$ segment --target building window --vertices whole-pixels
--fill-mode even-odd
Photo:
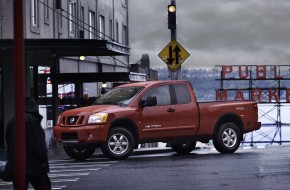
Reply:
[[[117,21],[116,24],[116,42],[119,42],[119,25]]]
[[[122,6],[125,7],[126,7],[126,0],[121,0]]]
[[[32,26],[37,27],[39,26],[39,22],[38,7],[38,0],[31,0],[31,16]]]
[[[101,40],[104,39],[105,39],[105,20],[104,16],[101,16],[100,14],[100,23],[99,21],[100,25],[100,30],[99,28],[100,35],[99,36]]]
[[[47,24],[49,24],[49,4],[48,0],[44,0],[44,22]]]
[[[127,36],[127,27],[123,25],[122,30],[122,42],[124,45],[128,45]]]
[[[75,37],[76,31],[76,3],[74,2],[69,2],[69,36],[71,37]]]
[[[30,26],[31,32],[39,34],[40,33],[39,22],[39,4],[38,0],[31,0],[30,3],[31,1],[30,7],[31,5],[30,10],[31,11]]]
[[[84,37],[84,13],[85,15],[84,11],[84,7],[82,5],[80,12],[81,10],[80,15],[80,35],[79,33],[80,37],[81,38],[83,39]]]
[[[110,20],[109,27],[109,35],[111,40],[113,40],[113,22],[114,21]]]
[[[62,14],[62,10],[57,10],[58,27],[60,31],[61,29],[62,31],[63,25]]]
[[[95,39],[95,13],[93,11],[89,11],[89,39]]]

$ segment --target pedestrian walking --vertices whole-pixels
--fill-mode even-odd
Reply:
[[[49,168],[47,152],[45,137],[45,133],[41,125],[42,116],[39,114],[39,110],[38,105],[34,99],[30,97],[25,97],[25,110],[26,144],[26,190],[28,187],[29,182],[33,186],[35,190],[51,190],[51,184],[50,180],[48,176]],[[16,171],[15,164],[16,160],[15,149],[16,145],[15,140],[16,136],[15,131],[15,119],[11,119],[8,123],[6,133],[7,155],[7,163],[6,170],[7,174],[11,176],[13,180],[13,185],[15,190],[15,179]]]

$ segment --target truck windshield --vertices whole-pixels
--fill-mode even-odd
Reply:
[[[103,104],[112,105],[117,105],[128,106],[134,98],[144,87],[134,87],[130,86],[132,87],[127,87],[115,88],[104,94],[95,102],[95,104],[100,105],[105,105]]]

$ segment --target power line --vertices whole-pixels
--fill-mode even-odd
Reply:
[[[80,27],[84,29],[86,31],[93,34],[96,37],[101,39],[106,40],[105,36],[106,37],[110,40],[108,41],[117,42],[114,39],[102,32],[88,24],[86,22],[79,19],[74,15],[73,15],[61,8],[60,10],[73,17],[76,21],[70,19],[69,17],[63,15],[53,8],[49,6],[50,5],[44,3],[39,0],[36,1],[53,11],[55,13],[63,17],[69,21],[70,21],[76,25],[76,27]],[[115,56],[111,56],[110,54],[110,57],[122,64],[126,66],[129,66],[129,64],[124,63],[124,62],[119,59],[118,60]],[[81,25],[82,23],[83,25],[89,27],[87,28],[92,28],[94,32],[93,33],[88,29],[84,27]],[[103,38],[97,33],[104,35],[104,38]],[[78,22],[80,22],[81,24],[79,24]]]

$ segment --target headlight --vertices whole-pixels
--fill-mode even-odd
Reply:
[[[57,125],[61,124],[61,116],[58,116]]]
[[[89,116],[88,122],[89,124],[92,123],[101,123],[106,122],[108,115],[108,113],[95,113],[97,114],[93,114]]]

